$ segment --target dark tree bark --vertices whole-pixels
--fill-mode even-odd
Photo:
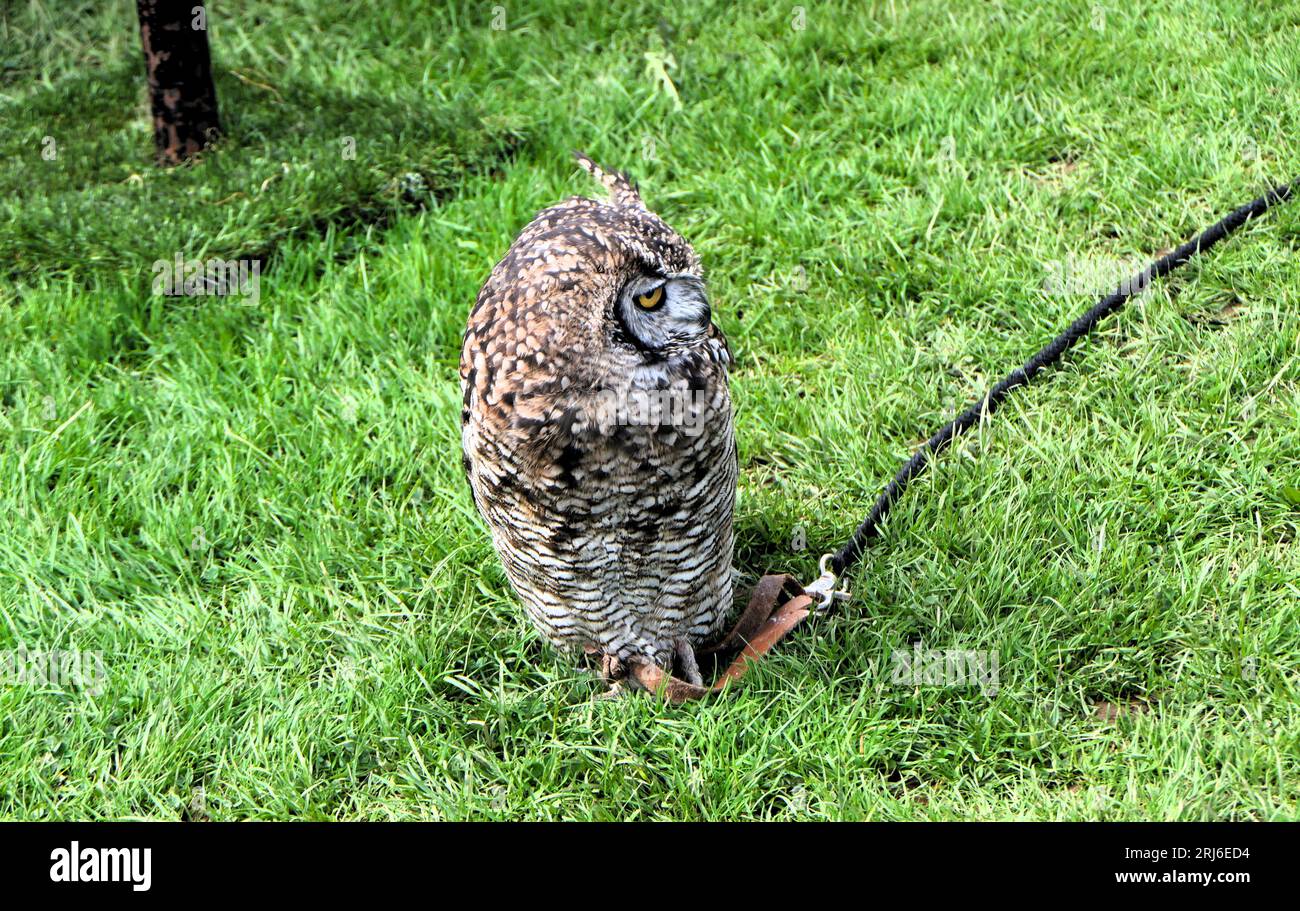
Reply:
[[[147,72],[158,164],[168,166],[180,163],[196,154],[221,134],[216,95],[212,78],[205,7],[194,0],[137,0],[142,45]]]

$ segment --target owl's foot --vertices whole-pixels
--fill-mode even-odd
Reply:
[[[622,661],[615,655],[603,654],[600,659],[600,669],[602,677],[609,683],[613,685],[627,676],[627,669]]]
[[[629,691],[624,687],[624,681],[620,680],[609,684],[608,688],[605,692],[597,694],[594,698],[597,700],[612,700],[621,698],[627,695]]]
[[[613,687],[628,676],[628,668],[617,656],[601,652],[597,647],[590,645],[584,647],[584,651],[589,658],[597,659],[601,678],[608,685]]]
[[[703,686],[703,679],[699,668],[694,649],[690,642],[684,638],[674,643],[676,669],[679,677],[696,686]]]
[[[615,691],[620,691],[625,681],[641,681],[633,665],[639,661],[635,658],[626,662],[614,655],[600,652],[595,646],[588,646],[583,649],[589,657],[598,661],[599,671],[602,679],[611,689],[610,695],[616,695]],[[694,649],[686,638],[674,642],[672,669],[668,671],[682,681],[701,688],[704,684]],[[639,659],[647,667],[657,667],[644,659]],[[657,673],[663,674],[665,670],[658,670]]]

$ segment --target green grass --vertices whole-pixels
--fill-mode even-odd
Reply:
[[[465,316],[484,275],[535,210],[589,186],[568,150],[632,171],[648,201],[697,246],[738,362],[733,376],[742,464],[737,565],[813,574],[817,555],[839,544],[910,449],[1092,302],[1044,290],[1051,260],[1142,261],[1300,169],[1292,139],[1300,133],[1300,9],[1243,0],[1178,2],[806,3],[803,31],[786,5],[507,3],[506,30],[491,29],[492,6],[213,3],[211,37],[227,138],[196,167],[155,171],[131,3],[72,8],[37,2],[5,4],[0,38],[0,648],[102,650],[108,677],[101,692],[0,684],[0,815],[6,818],[1295,819],[1300,786],[1300,509],[1289,490],[1300,486],[1300,205],[1283,208],[1157,287],[940,461],[895,509],[884,537],[850,578],[854,601],[802,630],[735,692],[711,703],[670,710],[645,697],[599,701],[597,681],[552,654],[522,617],[472,506],[459,464],[457,360]],[[151,262],[185,255],[266,258],[259,299],[153,297]],[[890,653],[914,644],[997,653],[998,689],[894,685]],[[680,107],[646,64],[666,51]]]

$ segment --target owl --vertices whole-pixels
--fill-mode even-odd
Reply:
[[[712,316],[699,258],[688,242],[648,208],[628,178],[578,155],[579,164],[608,192],[608,202],[576,196],[542,211],[525,227],[483,284],[469,318],[461,355],[463,457],[472,493],[512,587],[536,628],[562,652],[597,654],[607,675],[620,677],[633,662],[651,663],[699,684],[695,647],[717,636],[732,604],[733,510],[737,477],[737,459],[728,382],[731,354]]]

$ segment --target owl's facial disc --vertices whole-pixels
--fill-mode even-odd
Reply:
[[[639,275],[627,283],[621,291],[615,306],[621,333],[629,343],[645,352],[665,356],[681,351],[701,342],[707,337],[711,314],[702,279],[688,272],[666,275]]]

